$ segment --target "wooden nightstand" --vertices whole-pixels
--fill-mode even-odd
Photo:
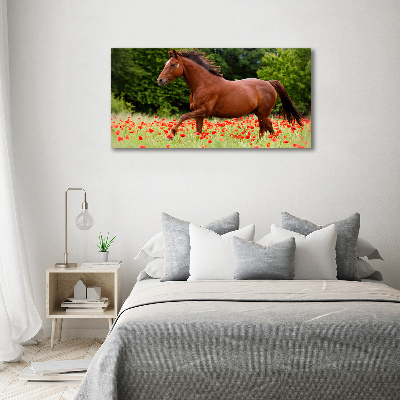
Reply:
[[[81,267],[79,264],[76,268],[61,268],[53,267],[46,270],[46,318],[52,318],[51,348],[53,351],[57,320],[59,320],[58,333],[58,340],[61,340],[62,323],[64,318],[107,318],[109,323],[109,329],[111,329],[113,322],[117,316],[122,304],[121,287],[121,267]],[[69,297],[73,297],[74,291],[74,286],[80,278],[87,286],[101,286],[102,290],[102,297],[106,297],[111,301],[104,313],[77,313],[69,314],[61,307],[61,303]]]

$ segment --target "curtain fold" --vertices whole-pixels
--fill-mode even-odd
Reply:
[[[34,303],[25,248],[17,206],[16,195],[13,183],[14,169],[10,116],[8,39],[7,12],[6,0],[0,0],[1,4],[0,11],[0,22],[1,26],[0,37],[0,206],[0,339],[0,361],[10,361],[19,357],[23,351],[20,343],[24,342],[34,337],[41,327],[42,323]]]

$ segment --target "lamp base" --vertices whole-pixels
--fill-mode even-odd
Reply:
[[[77,267],[77,263],[70,263],[64,264],[66,263],[57,263],[56,262],[55,267],[64,268],[75,268]]]

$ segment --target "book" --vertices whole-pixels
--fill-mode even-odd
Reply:
[[[81,381],[85,375],[86,371],[76,372],[55,373],[53,374],[38,374],[34,372],[32,368],[28,366],[28,367],[24,368],[18,377],[18,379],[22,380],[31,381]]]
[[[89,314],[92,313],[101,313],[105,311],[107,309],[105,308],[66,308],[65,311],[67,313],[85,313]]]
[[[121,261],[109,261],[107,262],[86,262],[81,264],[82,267],[112,267],[121,266],[119,265],[123,262]]]
[[[75,372],[86,371],[91,363],[92,359],[85,359],[63,360],[53,360],[41,362],[31,362],[31,368],[35,374],[57,374],[69,372]]]
[[[110,303],[109,299],[104,301],[95,301],[80,303],[82,302],[71,302],[65,301],[61,303],[61,307],[68,308],[92,309],[102,308],[106,308]]]
[[[104,302],[108,300],[108,298],[107,297],[103,297],[99,299],[84,299],[68,298],[64,301],[66,302],[71,303],[93,304],[91,303]]]

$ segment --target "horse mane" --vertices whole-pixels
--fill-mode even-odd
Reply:
[[[202,52],[191,50],[190,51],[186,51],[178,52],[179,55],[183,57],[187,58],[193,61],[199,65],[204,68],[212,74],[221,77],[223,77],[219,66],[215,64],[212,60],[208,59],[206,55]],[[172,52],[169,57],[171,58],[174,56]]]

